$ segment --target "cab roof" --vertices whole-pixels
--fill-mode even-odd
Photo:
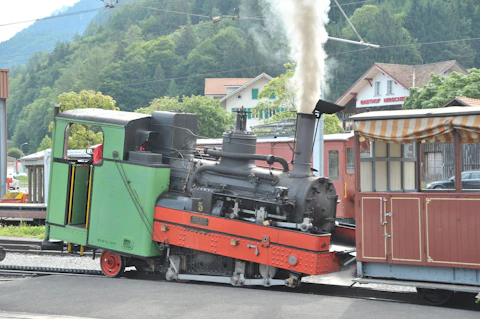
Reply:
[[[150,118],[151,115],[132,112],[118,111],[108,110],[93,108],[88,108],[84,109],[79,109],[71,110],[60,113],[56,116],[58,118],[75,120],[76,121],[86,121],[98,123],[103,123],[119,125],[125,126],[129,123],[133,121],[146,118]]]

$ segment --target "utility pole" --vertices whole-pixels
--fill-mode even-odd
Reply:
[[[7,192],[7,181],[6,183],[7,175],[7,109],[6,100],[9,96],[8,75],[9,70],[4,69],[0,69],[0,198],[4,196]]]

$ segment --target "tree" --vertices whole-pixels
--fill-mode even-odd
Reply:
[[[186,27],[182,28],[180,35],[176,40],[176,54],[185,58],[187,57],[188,53],[196,47],[198,42],[196,35],[192,28],[191,18],[187,15],[187,23]]]
[[[137,109],[135,112],[147,114],[151,114],[155,111],[171,111],[191,113],[198,115],[199,135],[204,137],[215,138],[221,137],[222,133],[233,125],[233,119],[228,112],[222,109],[219,101],[203,96],[183,96],[182,101],[179,101],[179,96],[175,97],[164,97],[155,99],[151,102],[149,107]]]
[[[37,150],[37,152],[39,152],[47,149],[52,148],[52,139],[47,135],[45,135],[45,136],[42,140]]]
[[[63,112],[68,110],[88,108],[99,108],[109,110],[119,110],[119,108],[115,106],[116,101],[110,96],[104,95],[100,92],[96,92],[92,90],[83,90],[78,93],[73,92],[63,93],[58,96],[58,106],[60,107],[60,111]]]
[[[18,159],[26,155],[20,149],[16,147],[11,147],[13,148],[9,148],[7,154],[8,156],[13,157],[16,159]]]
[[[125,35],[125,39],[124,40],[127,45],[130,45],[136,42],[138,42],[142,41],[143,37],[142,36],[142,32],[141,28],[136,25],[135,25],[130,26],[130,27]]]
[[[178,96],[178,89],[175,80],[172,79],[169,84],[166,95],[170,97],[173,97]]]
[[[432,80],[426,84],[423,88],[410,88],[410,95],[405,101],[403,108],[410,109],[436,108],[440,107],[457,96],[473,98],[480,98],[480,69],[470,69],[467,74],[454,72],[448,77],[432,74],[431,76]]]
[[[58,97],[58,104],[61,112],[74,109],[93,108],[99,108],[109,110],[118,110],[119,108],[115,106],[115,100],[111,97],[107,95],[104,95],[100,92],[88,91],[84,90],[78,93],[72,92],[60,94]],[[91,126],[87,125],[74,124],[70,128],[70,135],[68,141],[68,145],[69,149],[81,149],[93,145],[102,143],[103,139],[103,132],[99,132],[98,130],[93,130]],[[46,144],[45,137],[40,144]]]
[[[259,99],[269,99],[269,100],[260,101],[254,109],[254,114],[260,114],[260,112],[265,112],[269,110],[279,111],[282,107],[288,111],[296,111],[296,97],[297,89],[295,84],[292,80],[294,73],[294,64],[289,63],[285,64],[286,72],[276,77],[265,86],[259,94]],[[270,99],[270,97],[275,97],[275,99]]]

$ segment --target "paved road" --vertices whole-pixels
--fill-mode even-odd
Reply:
[[[447,318],[478,319],[480,312],[379,301],[375,301],[336,297],[312,295],[221,286],[200,285],[188,283],[174,283],[127,279],[114,279],[103,277],[76,277],[59,275],[6,282],[0,282],[0,311],[88,317],[93,318],[222,318],[242,318],[326,318],[330,319],[341,318],[379,318],[438,319]],[[0,318],[11,318],[4,315],[0,312]]]

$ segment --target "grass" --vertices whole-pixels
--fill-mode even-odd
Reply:
[[[21,221],[19,226],[12,226],[12,225],[0,227],[0,236],[13,237],[38,238],[40,239],[44,238],[45,232],[45,226],[31,226]]]

